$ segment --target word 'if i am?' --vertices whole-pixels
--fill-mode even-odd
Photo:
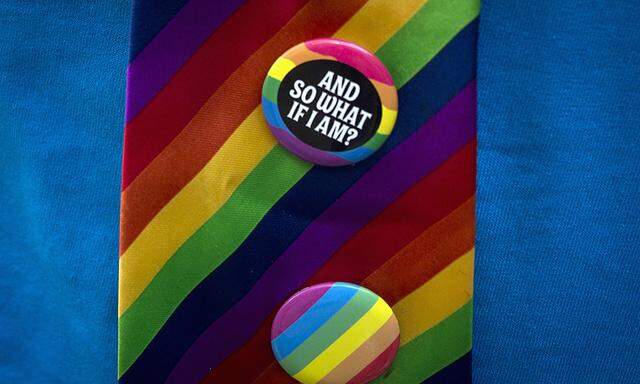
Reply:
[[[372,118],[371,113],[352,104],[358,97],[360,93],[360,87],[357,83],[336,74],[332,71],[327,71],[320,82],[316,86],[308,84],[299,79],[294,82],[293,87],[289,92],[289,96],[296,100],[287,114],[288,119],[303,123],[306,127],[348,146],[350,142],[359,136],[366,121]],[[321,88],[320,93],[317,88]]]

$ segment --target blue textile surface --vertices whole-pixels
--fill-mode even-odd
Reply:
[[[485,0],[482,10],[478,75],[479,119],[478,203],[474,343],[474,380],[478,383],[636,383],[640,377],[640,261],[637,249],[640,238],[640,145],[640,4],[636,1],[566,1],[512,2]],[[128,55],[129,3],[122,0],[101,2],[8,0],[0,4],[0,383],[113,383],[116,375],[117,233],[121,145],[124,104],[124,72]]]
[[[640,383],[640,149],[640,1],[544,1],[518,2],[485,0],[481,15],[478,85],[479,131],[476,276],[473,361],[475,383]]]
[[[116,375],[117,244],[121,150],[130,5],[127,1],[86,2],[82,1],[34,1],[4,0],[0,5],[0,295],[0,383],[114,383]]]

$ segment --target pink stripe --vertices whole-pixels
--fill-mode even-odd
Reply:
[[[393,80],[386,68],[376,56],[362,48],[352,43],[344,41],[340,44],[335,44],[336,39],[316,39],[305,43],[308,49],[319,54],[333,57],[337,60],[353,67],[357,69],[370,79],[389,85],[394,85]]]
[[[324,284],[308,291],[305,295],[305,302],[297,305],[287,306],[286,305],[291,299],[287,300],[283,307],[287,307],[287,312],[278,312],[272,324],[271,339],[273,340],[283,332],[322,297],[327,290],[330,289],[333,284]],[[308,288],[300,292],[307,291]]]

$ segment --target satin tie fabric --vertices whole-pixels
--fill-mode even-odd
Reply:
[[[119,272],[119,383],[295,383],[276,363],[269,344],[270,325],[277,309],[291,294],[309,285],[331,281],[355,282],[374,291],[392,306],[401,326],[400,349],[390,372],[375,382],[471,382],[470,360],[473,277],[476,135],[476,48],[479,0],[352,0],[285,0],[277,2],[262,0],[176,0],[159,4],[150,0],[134,1],[130,59],[127,78],[127,100],[123,168]],[[352,167],[326,168],[302,161],[277,144],[265,123],[260,106],[261,86],[270,65],[286,50],[299,42],[320,37],[333,37],[354,42],[375,53],[388,68],[398,89],[399,111],[394,133],[374,155]]]

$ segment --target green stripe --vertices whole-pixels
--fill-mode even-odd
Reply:
[[[166,319],[188,293],[242,243],[276,201],[300,179],[310,168],[309,164],[300,160],[280,146],[276,146],[239,186],[227,203],[200,228],[168,261],[135,303],[122,316],[119,322],[120,338],[120,375],[125,372],[164,323]]]
[[[277,105],[278,90],[281,83],[280,81],[272,77],[268,76],[265,81],[263,85],[263,96],[270,101]]]
[[[370,149],[373,151],[377,150],[387,139],[389,135],[379,134],[381,133],[377,133],[363,146]]]
[[[389,373],[372,383],[420,383],[452,363],[470,350],[472,341],[472,302],[469,301],[454,313],[407,344],[401,347]]]
[[[373,306],[378,299],[375,295],[368,291],[360,291],[344,306],[299,346],[288,356],[281,363],[282,367],[291,375],[295,375],[305,367],[323,351],[343,334]]]
[[[384,45],[376,54],[387,66],[396,84],[401,87],[414,76],[420,70],[424,63],[429,61],[461,30],[479,14],[480,6],[480,0],[429,0],[426,5],[421,8],[407,24],[393,36],[393,43]],[[398,60],[400,57],[403,65],[388,65]]]
[[[312,165],[298,159],[278,145],[272,150],[246,178],[222,208],[217,212],[173,255],[140,296],[123,314],[119,322],[119,377],[130,367],[184,298],[209,274],[227,258],[240,245],[266,213],[286,192],[305,175]],[[377,53],[398,52],[407,47],[416,50],[409,56],[384,54],[380,57],[393,74],[417,72],[447,44],[464,26],[446,36],[442,35],[435,36],[441,40],[440,44],[424,44],[424,35],[405,34],[404,29],[412,31],[420,30],[420,25],[438,22],[452,22],[442,18],[433,22],[430,18],[441,13],[433,11],[425,12],[427,8],[447,8],[444,0],[431,0],[388,41]],[[414,75],[401,77],[396,75],[396,83],[399,88]],[[473,0],[462,6],[477,10],[477,0]]]

